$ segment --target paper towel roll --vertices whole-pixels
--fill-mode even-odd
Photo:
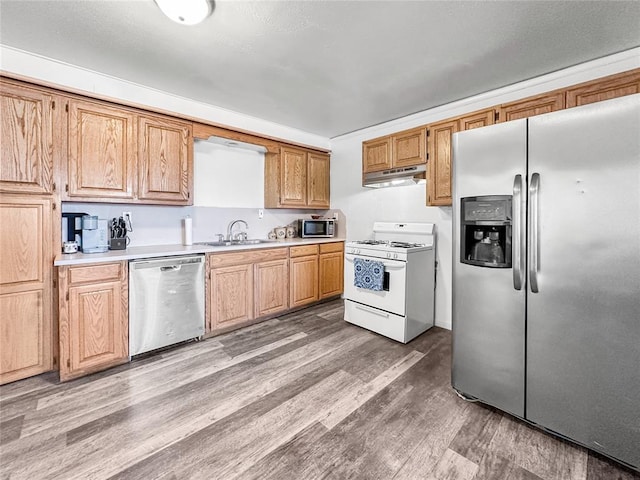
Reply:
[[[186,245],[192,245],[193,241],[192,240],[192,220],[190,216],[188,216],[183,219],[183,244]]]

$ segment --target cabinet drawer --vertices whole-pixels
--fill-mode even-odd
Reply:
[[[208,262],[209,268],[214,268],[226,266],[256,263],[267,261],[278,260],[287,258],[287,247],[281,248],[274,248],[255,250],[246,250],[227,253],[212,253],[208,254]]]
[[[122,273],[122,263],[109,263],[111,264],[90,265],[79,267],[73,267],[69,269],[69,284],[75,284],[89,282],[98,280],[101,281],[112,280],[120,280]]]
[[[298,257],[318,254],[318,244],[311,245],[306,245],[302,246],[290,247],[290,257]]]
[[[326,253],[341,252],[343,251],[343,242],[337,242],[333,243],[328,243],[320,244],[320,254]]]

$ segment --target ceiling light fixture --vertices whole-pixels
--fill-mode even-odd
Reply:
[[[194,25],[201,22],[210,15],[212,11],[210,0],[155,0],[155,2],[165,15],[172,20],[183,25]]]

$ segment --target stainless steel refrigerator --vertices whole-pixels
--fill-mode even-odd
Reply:
[[[640,470],[640,94],[638,94],[455,134],[453,138],[454,182],[453,337],[452,386],[460,393],[496,407]]]

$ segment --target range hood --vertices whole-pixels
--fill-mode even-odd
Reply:
[[[399,186],[413,185],[426,182],[426,165],[422,165],[392,169],[381,171],[368,173],[364,175],[363,186],[371,188],[377,188]]]

